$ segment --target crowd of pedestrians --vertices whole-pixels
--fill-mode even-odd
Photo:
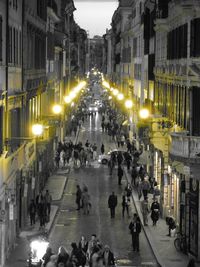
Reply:
[[[99,240],[96,235],[97,234],[92,234],[89,241],[86,240],[85,236],[81,236],[79,242],[71,242],[71,252],[68,251],[64,246],[60,246],[57,253],[53,253],[51,247],[48,247],[45,254],[42,259],[44,267],[79,267],[79,266],[83,267],[87,264],[91,267],[108,267],[115,266],[115,259],[113,253],[108,245],[103,245]]]
[[[68,141],[63,143],[59,141],[58,147],[56,151],[55,161],[57,168],[62,167],[71,167],[78,168],[82,166],[82,167],[89,166],[93,160],[97,160],[97,147],[96,143],[91,144],[87,139],[84,145],[81,141],[77,144],[72,144],[74,143],[70,140]],[[102,144],[101,150],[104,151],[104,145]]]

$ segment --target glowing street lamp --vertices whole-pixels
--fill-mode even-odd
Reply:
[[[64,99],[65,103],[68,104],[72,101],[71,97],[69,96],[65,96]]]
[[[116,96],[119,94],[119,91],[116,89],[113,90],[113,95]]]
[[[121,101],[122,100],[124,99],[124,95],[121,93],[120,92],[117,96],[117,99]]]
[[[133,103],[132,100],[126,100],[125,102],[125,106],[127,109],[131,109],[133,107]]]
[[[74,99],[76,96],[76,94],[73,90],[69,95],[71,99]]]
[[[108,82],[104,81],[103,81],[102,85],[107,88],[110,88],[110,86]]]
[[[32,126],[32,131],[33,135],[38,136],[42,135],[44,130],[44,128],[42,124],[35,124],[33,125]]]
[[[54,105],[52,109],[54,114],[60,114],[62,111],[62,106],[57,104],[55,105]]]
[[[139,111],[139,115],[141,119],[145,119],[149,118],[149,114],[150,116],[149,111],[149,110],[145,108],[144,108]]]

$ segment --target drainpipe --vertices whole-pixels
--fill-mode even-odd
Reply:
[[[4,151],[7,151],[8,149],[7,141],[8,135],[8,70],[9,52],[9,1],[6,1],[6,37],[5,58],[5,83],[4,100],[4,133],[3,137]]]

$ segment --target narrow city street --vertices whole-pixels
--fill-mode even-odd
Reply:
[[[73,170],[70,174],[66,188],[64,192],[62,201],[59,212],[50,236],[50,243],[54,251],[56,252],[59,246],[62,245],[66,246],[69,251],[71,251],[70,243],[79,241],[81,236],[84,235],[89,240],[92,234],[96,234],[99,239],[104,245],[108,244],[111,248],[117,260],[117,264],[120,266],[157,266],[149,244],[143,232],[140,235],[140,253],[132,251],[131,240],[131,236],[128,227],[130,220],[126,215],[124,219],[122,217],[122,193],[127,183],[126,179],[124,176],[121,187],[117,184],[117,169],[113,173],[110,177],[107,165],[100,164],[96,161],[93,161],[90,167],[85,167]],[[115,148],[115,145],[108,135],[101,130],[101,117],[98,113],[92,118],[91,116],[85,123],[80,131],[78,140],[85,144],[87,138],[91,144],[96,143],[98,147],[98,155],[100,152],[100,147],[103,141],[107,153],[110,148]],[[87,185],[91,196],[92,207],[90,215],[84,215],[82,210],[78,211],[76,209],[75,197],[76,187],[78,183],[80,186]],[[112,191],[116,192],[118,199],[118,205],[116,211],[116,215],[115,219],[110,219],[110,212],[108,208],[108,198]],[[101,89],[100,87],[96,86],[95,90]],[[136,211],[134,209],[131,214]]]

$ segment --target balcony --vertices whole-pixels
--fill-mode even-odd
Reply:
[[[182,133],[172,133],[171,136],[172,140],[171,144],[170,153],[171,158],[177,160],[193,164],[199,164],[200,162],[200,156],[197,155],[200,153],[200,137],[196,136],[187,136],[187,133],[180,132]]]

